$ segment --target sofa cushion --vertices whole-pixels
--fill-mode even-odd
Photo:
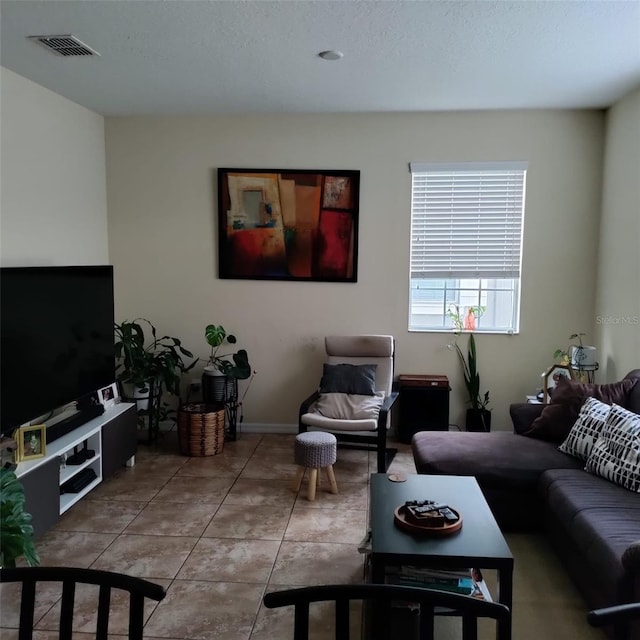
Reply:
[[[373,364],[356,365],[350,364],[325,364],[323,366],[323,375],[320,384],[319,392],[322,394],[331,393],[338,393],[366,395],[374,396],[376,392],[375,385],[377,365]]]
[[[509,408],[509,411],[513,426],[513,431],[521,435],[530,429],[534,420],[541,415],[542,411],[546,408],[546,405],[537,403],[536,404],[526,403],[512,403]]]
[[[604,509],[614,505],[624,511],[637,511],[640,518],[640,496],[604,479],[585,472],[581,469],[557,468],[547,470],[541,474],[538,489],[549,509],[560,515],[562,520],[570,523],[577,514],[586,509]],[[637,533],[634,540],[638,539]]]
[[[543,410],[540,416],[534,420],[530,429],[522,435],[559,444],[566,439],[573,425],[576,421],[581,407],[587,397],[593,397],[607,404],[617,404],[621,406],[626,406],[628,395],[636,383],[636,378],[626,378],[620,381],[608,384],[584,383],[561,377],[555,388],[551,401]]]
[[[569,455],[571,455],[581,460],[586,461],[605,424],[607,418],[611,410],[611,406],[593,398],[587,398],[581,408],[577,419],[565,441],[559,446],[559,450]]]
[[[628,395],[627,404],[623,405],[626,408],[636,413],[640,414],[640,383],[638,383],[633,386]],[[625,377],[625,379],[637,380],[640,379],[640,368],[629,372]]]
[[[614,404],[608,416],[600,436],[594,445],[586,464],[586,470],[609,480],[634,492],[640,492],[640,415],[634,413]]]
[[[638,540],[640,528],[640,496],[604,479],[579,470],[563,469],[545,471],[540,478],[539,489],[547,510],[553,513],[553,522],[559,522],[584,556],[589,558],[595,575],[607,576],[612,583],[617,583],[623,575],[622,557],[628,547]],[[548,532],[553,536],[553,531]]]
[[[640,541],[635,541],[629,545],[622,555],[622,561],[623,565],[627,571],[634,572],[640,571]]]
[[[414,434],[412,441],[412,450],[417,472],[425,474],[466,475],[475,476],[482,488],[508,488],[515,493],[520,488],[535,488],[540,475],[545,470],[551,468],[582,468],[583,463],[559,451],[551,444],[504,431],[488,433],[423,431]]]

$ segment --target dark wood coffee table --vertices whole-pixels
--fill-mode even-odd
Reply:
[[[470,568],[497,570],[498,586],[497,599],[493,593],[493,599],[512,609],[512,585],[514,560],[509,548],[474,477],[434,475],[406,475],[406,482],[392,482],[387,474],[372,474],[370,483],[371,579],[375,583],[384,583],[386,567],[405,565],[455,569]],[[409,500],[422,500],[426,499],[447,503],[462,515],[463,525],[459,531],[447,536],[415,536],[397,527],[394,522],[394,509]],[[496,637],[500,640],[511,640],[511,623],[498,623]]]

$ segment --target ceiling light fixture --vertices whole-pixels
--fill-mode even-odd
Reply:
[[[318,56],[324,60],[333,61],[341,59],[345,55],[341,51],[333,50],[327,50],[319,53]]]

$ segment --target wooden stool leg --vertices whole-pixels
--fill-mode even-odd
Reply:
[[[300,488],[305,471],[305,467],[299,465],[297,468],[293,489],[297,493],[300,489]]]
[[[332,465],[326,466],[326,471],[327,477],[329,481],[330,486],[330,490],[332,494],[338,494],[338,489]]]
[[[318,468],[311,468],[310,475],[308,483],[308,492],[307,497],[309,501],[314,501],[315,499],[317,478],[318,474]]]

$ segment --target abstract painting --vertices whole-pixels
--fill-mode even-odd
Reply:
[[[219,278],[228,279],[255,279],[342,282],[357,282],[357,256],[360,171],[349,170],[220,169],[218,175]]]

